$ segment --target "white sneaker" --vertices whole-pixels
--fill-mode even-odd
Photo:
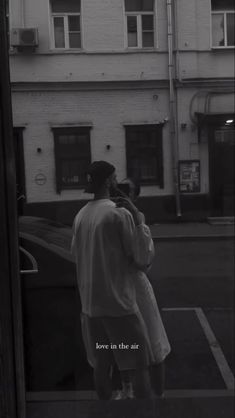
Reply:
[[[135,398],[134,393],[132,387],[128,388],[125,388],[121,390],[117,390],[114,395],[112,399],[115,400],[128,400],[133,399]]]
[[[134,393],[132,386],[130,387],[129,387],[123,390],[124,394],[125,392],[126,399],[133,399],[135,398]]]
[[[117,390],[113,396],[113,400],[121,400],[126,399],[125,394],[123,390]]]

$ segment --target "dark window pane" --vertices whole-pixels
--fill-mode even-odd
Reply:
[[[212,11],[213,10],[222,10],[220,11],[227,10],[234,10],[234,0],[211,0]]]
[[[62,183],[66,185],[71,186],[81,183],[85,181],[85,174],[83,174],[83,166],[85,165],[78,161],[68,160],[62,160],[61,164],[62,182]],[[85,173],[85,168],[84,171]]]
[[[141,179],[142,182],[146,182],[154,180],[156,180],[157,174],[157,162],[156,158],[152,157],[148,158],[149,159],[138,157],[140,158],[134,158],[130,161],[129,166],[129,171],[128,176],[136,178]]]
[[[64,28],[64,18],[62,17],[54,17],[54,32],[55,44],[55,48],[63,48],[65,47]]]
[[[58,142],[61,155],[67,156],[74,157],[78,155],[80,156],[89,153],[89,138],[88,134],[59,134],[58,137]]]
[[[125,10],[128,11],[153,11],[154,0],[125,0]]]
[[[72,48],[81,48],[81,37],[80,33],[79,33],[71,32],[73,33],[69,33],[69,47]]]
[[[127,20],[128,36],[128,47],[135,47],[138,45],[137,36],[137,17],[135,16],[127,16]]]
[[[76,13],[80,12],[80,0],[51,0],[51,9],[53,13],[66,13],[71,12]]]
[[[142,10],[145,11],[153,11],[154,7],[154,1],[152,0],[143,0],[142,3]]]
[[[145,47],[153,47],[154,45],[154,39],[153,32],[145,32],[143,33],[142,46]]]
[[[152,128],[149,126],[145,127],[141,126],[138,128],[127,128],[126,135],[127,168],[127,175],[138,178],[142,184],[157,184],[163,187],[162,151],[162,137],[161,128]]]
[[[80,16],[70,16],[69,15],[68,20],[69,31],[76,31],[80,32]]]
[[[215,46],[224,46],[224,15],[222,14],[213,14],[212,17],[212,45]]]
[[[128,11],[140,11],[141,9],[141,5],[142,1],[140,0],[125,0],[125,10]]]
[[[234,23],[235,15],[234,13],[228,13],[227,16],[227,42],[228,46],[235,46],[235,27]]]
[[[128,33],[133,32],[137,32],[137,17],[135,16],[129,16],[128,15],[127,20]]]
[[[142,18],[142,28],[143,32],[144,30],[148,30],[152,31],[153,29],[153,15],[143,15]]]
[[[56,175],[57,187],[58,192],[62,189],[71,189],[79,187],[83,187],[86,183],[86,170],[90,162],[90,138],[89,129],[82,128],[74,129],[76,128],[67,129],[63,128],[54,130],[55,140]]]
[[[69,140],[69,137],[66,135],[60,135],[59,140],[60,145],[65,144],[67,144]]]

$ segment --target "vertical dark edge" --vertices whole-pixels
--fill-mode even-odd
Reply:
[[[1,286],[3,291],[0,296],[2,313],[1,318],[4,363],[3,367],[5,371],[7,381],[3,381],[5,400],[5,407],[11,412],[4,416],[9,417],[25,418],[25,392],[24,369],[22,317],[21,290],[19,271],[18,230],[16,193],[15,163],[14,159],[13,136],[12,114],[10,84],[9,67],[8,42],[7,37],[5,11],[5,0],[0,0],[0,43],[1,53],[0,86],[1,134],[0,139],[1,157],[1,198],[2,214],[0,219],[4,240],[2,240],[2,254],[0,262],[3,263],[2,269]],[[8,329],[6,326],[4,319],[8,320]],[[6,360],[7,366],[4,365]]]
[[[159,139],[158,136],[156,139],[158,142],[158,157],[157,155],[159,170],[159,185],[162,190],[164,187],[164,171],[163,152],[163,131],[163,125],[161,124],[158,128],[157,136],[159,135]]]
[[[24,143],[23,132],[25,128],[24,127],[20,127],[14,128],[13,126],[13,139],[14,137],[14,132],[17,136],[18,134],[19,148],[19,156],[18,156],[21,162],[21,167],[22,185],[22,191],[25,196],[26,196],[26,183],[25,172],[24,153]]]
[[[57,136],[58,129],[52,128],[53,135],[54,141],[54,150],[55,168],[55,179],[56,189],[56,193],[59,194],[61,193],[61,181],[60,183],[61,175],[61,166],[59,149],[58,138],[58,134]]]

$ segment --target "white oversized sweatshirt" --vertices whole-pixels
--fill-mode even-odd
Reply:
[[[116,208],[116,206],[110,199],[100,199],[91,201],[80,210],[75,218],[73,228],[72,251],[75,257],[77,269],[77,278],[82,307],[82,312],[92,317],[99,316],[121,316],[131,314],[138,310],[136,302],[134,285],[133,280],[133,271],[136,271],[136,265],[142,268],[146,268],[151,262],[154,255],[154,247],[149,228],[143,223],[135,227],[133,218],[129,211],[124,208]]]

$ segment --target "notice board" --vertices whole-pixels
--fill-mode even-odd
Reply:
[[[179,189],[181,193],[196,193],[200,192],[200,161],[198,160],[183,160],[179,161]]]

